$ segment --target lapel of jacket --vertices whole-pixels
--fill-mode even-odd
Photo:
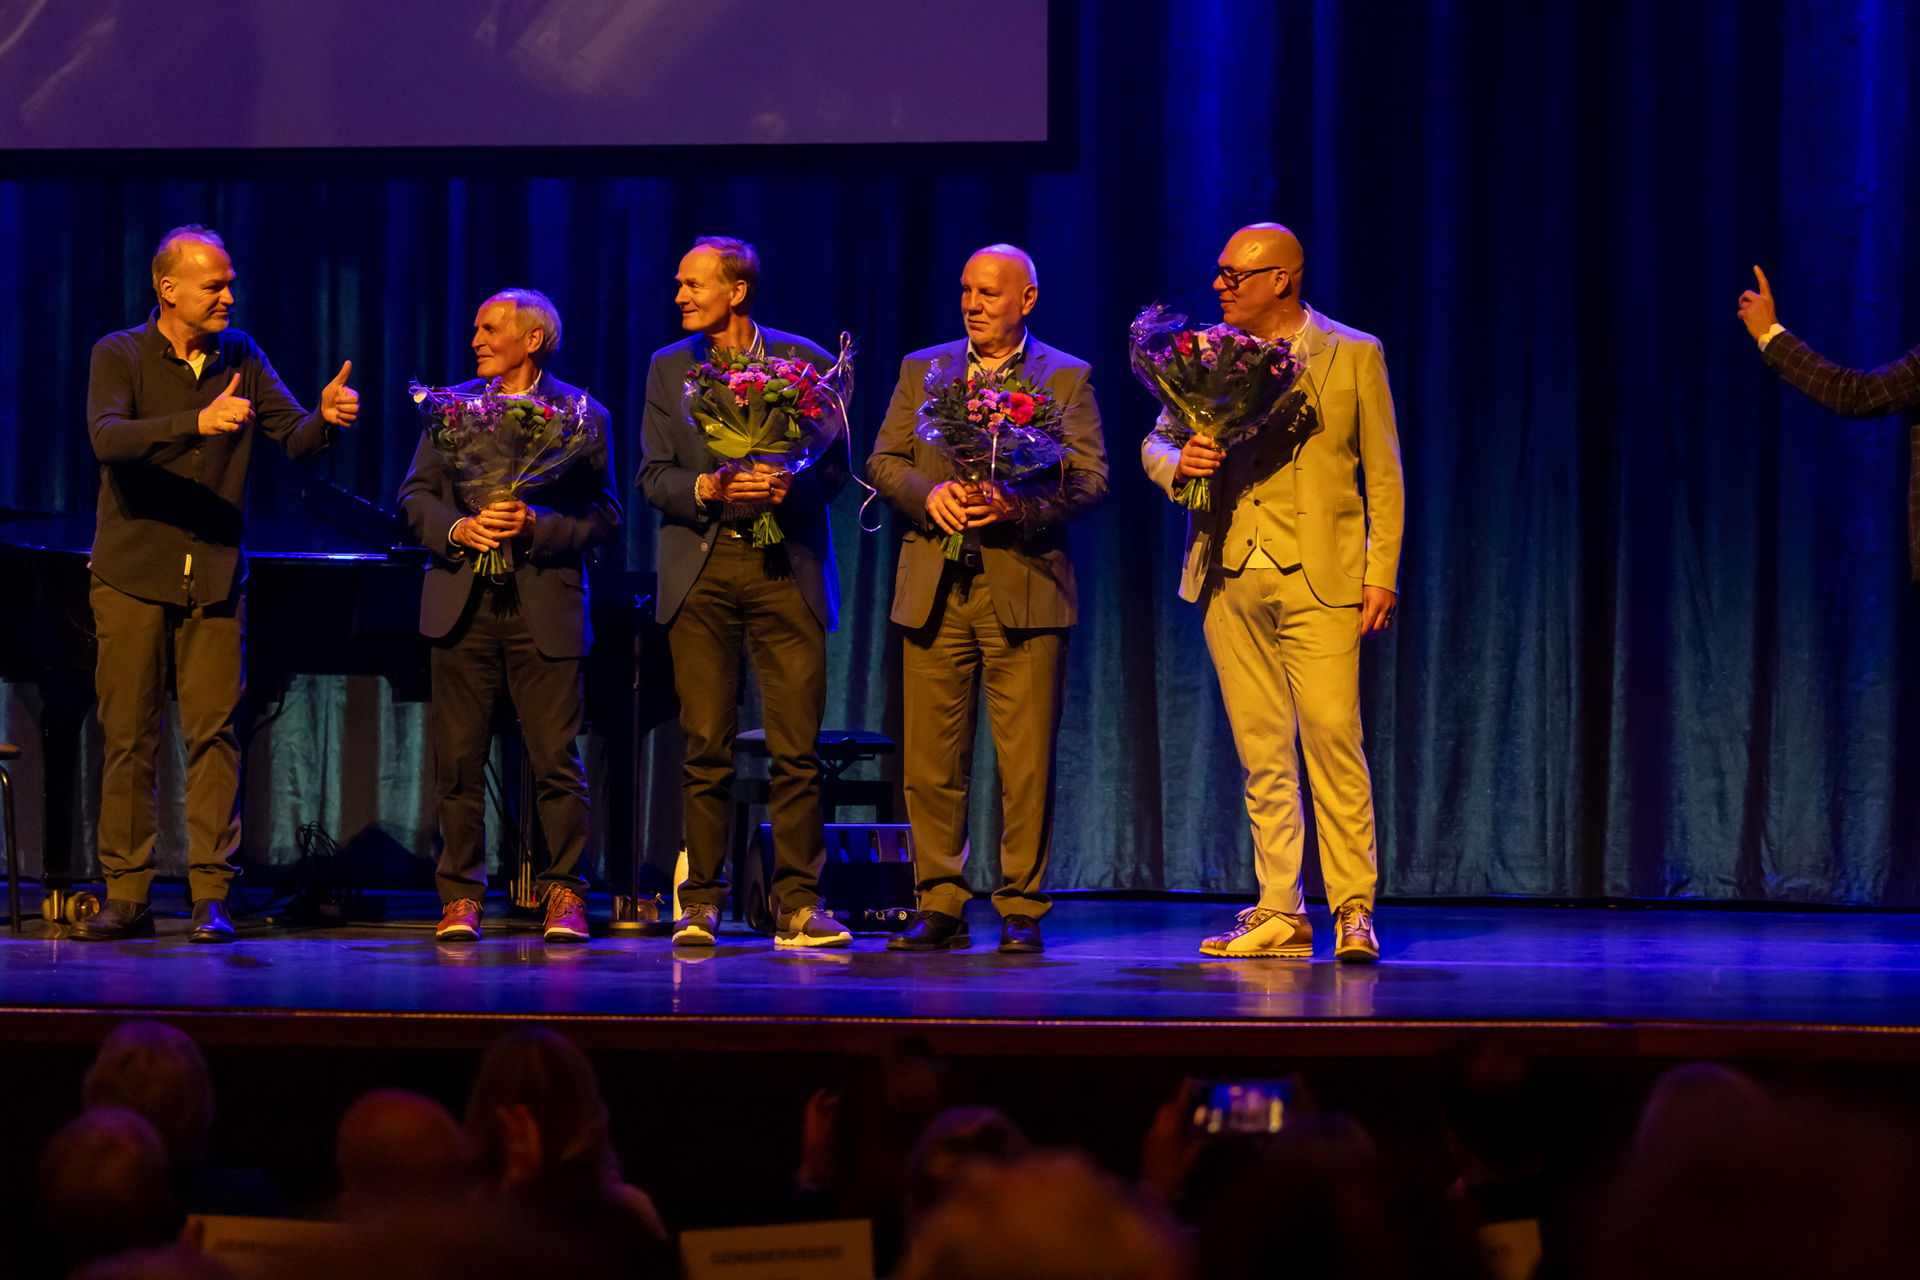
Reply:
[[[1307,363],[1300,382],[1308,392],[1309,404],[1317,415],[1321,410],[1320,390],[1327,382],[1340,340],[1338,336],[1323,327],[1323,319],[1318,312],[1312,312],[1299,351]],[[1308,483],[1302,460],[1315,437],[1311,436],[1294,453],[1291,470],[1294,481],[1295,509],[1299,509],[1302,502],[1301,485]]]
[[[920,374],[921,385],[917,388],[920,404],[925,404],[927,379],[937,374],[947,378],[965,378],[968,373],[968,342],[965,338],[930,349],[932,353],[925,369]],[[916,432],[913,442],[915,461],[925,475],[936,480],[951,478],[952,467],[934,446],[918,438],[916,422]]]
[[[1046,381],[1053,371],[1050,348],[1028,333],[1026,353],[1020,375],[1029,381],[1037,389],[1044,389]]]

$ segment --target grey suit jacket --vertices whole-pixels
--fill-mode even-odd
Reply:
[[[1078,621],[1077,586],[1065,525],[1105,496],[1108,486],[1108,464],[1089,364],[1028,336],[1023,374],[1062,404],[1068,454],[1058,483],[1043,481],[1050,495],[1029,521],[998,523],[979,529],[984,572],[998,619],[1009,628],[1066,627]],[[894,394],[866,467],[869,482],[911,522],[902,536],[891,619],[912,629],[928,622],[946,562],[940,529],[927,517],[926,500],[933,488],[954,476],[946,459],[914,433],[928,370],[938,361],[964,374],[968,342],[962,340],[910,353],[903,361]]]
[[[707,354],[707,338],[697,334],[654,352],[650,365],[642,429],[643,458],[637,481],[649,504],[661,512],[656,617],[663,625],[671,622],[705,566],[715,537],[719,506],[695,498],[697,477],[720,467],[684,407],[684,381],[687,371]],[[849,458],[844,441],[797,474],[786,499],[775,509],[793,576],[812,612],[828,631],[836,627],[839,593],[827,506],[849,478]],[[834,361],[822,348],[802,337],[760,326],[767,355],[807,361],[824,372]]]
[[[592,644],[585,562],[591,550],[611,540],[621,525],[623,511],[611,484],[610,424],[605,408],[589,397],[589,410],[599,421],[600,443],[532,493],[534,517],[531,533],[517,539],[519,556],[514,576],[520,604],[536,647],[548,658],[584,657]],[[419,628],[429,639],[443,638],[458,624],[472,596],[475,583],[473,554],[450,546],[447,536],[456,522],[467,515],[455,493],[455,477],[444,456],[423,431],[409,472],[398,491],[402,508],[413,534],[431,554],[422,591]],[[562,398],[584,393],[544,372],[533,389],[543,397]],[[455,389],[478,392],[486,385],[476,378]]]
[[[1319,417],[1319,429],[1299,447],[1291,462],[1302,568],[1316,596],[1330,606],[1359,605],[1363,584],[1396,590],[1404,521],[1404,486],[1397,429],[1382,349],[1378,339],[1315,313],[1304,351],[1307,367],[1301,382]],[[1215,480],[1217,488],[1210,510],[1190,512],[1180,596],[1198,602],[1240,499],[1258,479],[1251,464],[1256,449],[1247,442],[1232,450]],[[1172,497],[1180,450],[1151,434],[1142,445],[1142,462],[1150,478]]]

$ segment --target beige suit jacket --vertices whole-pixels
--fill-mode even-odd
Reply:
[[[1055,397],[1063,408],[1067,453],[1062,481],[1028,524],[997,523],[980,529],[982,564],[997,618],[1008,628],[1055,628],[1073,625],[1078,619],[1077,585],[1065,526],[1107,493],[1108,469],[1099,413],[1087,363],[1028,336],[1022,373]],[[866,466],[869,481],[887,501],[910,520],[900,547],[891,620],[912,629],[928,622],[945,566],[941,531],[927,518],[926,501],[933,488],[953,475],[941,453],[914,434],[928,371],[935,363],[964,372],[968,344],[963,340],[910,353],[903,361],[895,392]]]
[[[1404,490],[1398,434],[1381,344],[1376,338],[1313,313],[1303,348],[1307,366],[1301,382],[1319,417],[1319,427],[1295,453],[1291,467],[1301,565],[1315,596],[1330,606],[1359,605],[1363,584],[1396,591],[1404,522]],[[1250,463],[1255,449],[1246,441],[1234,449],[1218,474],[1212,509],[1191,512],[1179,595],[1189,601],[1199,601],[1238,503],[1257,478]],[[1172,497],[1180,450],[1151,434],[1142,445],[1142,462],[1150,478]]]

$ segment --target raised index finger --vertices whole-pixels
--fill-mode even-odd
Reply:
[[[1771,299],[1770,283],[1763,270],[1756,264],[1753,268],[1759,287],[1759,291],[1762,296]]]

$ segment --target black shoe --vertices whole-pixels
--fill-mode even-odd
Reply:
[[[192,915],[193,927],[187,938],[190,943],[232,943],[236,938],[236,929],[221,899],[200,899],[193,902]]]
[[[91,941],[114,941],[154,936],[154,925],[147,903],[109,898],[96,915],[74,928],[72,936],[77,939]]]
[[[1043,950],[1042,936],[1037,918],[1022,913],[1005,916],[1002,923],[1001,939],[998,950],[1004,953],[1024,953],[1039,952]]]
[[[889,950],[923,952],[942,951],[970,946],[971,940],[965,918],[933,910],[920,910],[913,914],[905,930],[889,939],[887,946]]]

